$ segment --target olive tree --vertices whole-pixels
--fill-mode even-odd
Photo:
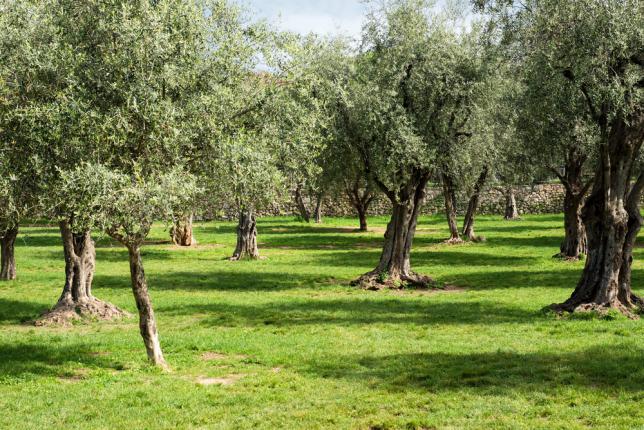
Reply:
[[[431,279],[411,271],[410,254],[418,217],[425,193],[425,187],[432,173],[441,168],[439,151],[444,148],[456,144],[470,132],[465,128],[473,108],[474,96],[485,75],[480,71],[475,39],[466,28],[456,31],[452,21],[434,13],[429,3],[420,0],[386,2],[371,13],[365,27],[362,51],[357,61],[355,77],[344,103],[351,124],[361,137],[359,142],[354,143],[371,177],[392,203],[393,213],[385,235],[385,243],[379,264],[374,270],[362,276],[357,283],[367,288],[379,288],[383,286],[399,286],[404,283],[427,285]]]
[[[524,71],[526,75],[525,83],[526,89],[519,106],[520,115],[517,123],[519,131],[522,153],[532,162],[543,167],[551,172],[559,179],[565,190],[563,206],[565,235],[559,253],[554,256],[575,261],[588,252],[586,234],[581,214],[586,196],[593,182],[590,165],[594,158],[593,147],[597,145],[598,130],[587,113],[583,96],[568,84],[565,78],[560,75],[546,77],[541,71],[528,69]]]
[[[644,112],[642,100],[644,81],[644,11],[639,0],[598,2],[590,0],[566,2],[543,0],[515,3],[510,1],[488,3],[489,10],[501,10],[500,16],[511,25],[506,26],[506,37],[517,39],[525,55],[525,67],[548,76],[556,75],[565,79],[567,86],[583,99],[587,112],[598,132],[595,148],[597,157],[592,188],[581,213],[587,235],[588,257],[580,280],[569,299],[553,308],[558,311],[595,310],[616,309],[630,315],[644,302],[632,292],[631,279],[634,244],[642,222],[639,205],[644,179],[639,161],[644,133]]]

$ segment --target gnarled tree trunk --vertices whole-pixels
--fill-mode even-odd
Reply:
[[[350,184],[346,184],[345,190],[351,204],[356,210],[358,214],[360,227],[358,228],[363,232],[368,230],[367,214],[369,207],[375,198],[375,194],[372,189],[368,184],[364,187],[361,187],[360,178],[358,178]]]
[[[65,259],[65,282],[62,293],[56,305],[36,321],[37,325],[58,324],[67,324],[72,320],[85,316],[107,320],[114,319],[127,315],[127,313],[110,303],[102,301],[94,297],[92,293],[92,286],[95,269],[95,248],[90,231],[79,233],[74,233],[68,221],[61,221],[60,227]]]
[[[132,289],[139,315],[139,323],[140,333],[143,339],[149,360],[155,365],[163,368],[167,367],[161,348],[152,304],[149,296],[147,282],[145,276],[139,245],[131,244],[128,247]]]
[[[417,225],[417,220],[424,197],[425,187],[429,177],[428,174],[416,173],[415,178],[410,184],[404,187],[396,193],[379,184],[391,200],[393,207],[392,217],[387,227],[383,249],[378,266],[352,283],[366,289],[401,288],[406,284],[422,287],[426,287],[433,281],[429,278],[415,273],[411,271],[410,256],[411,248]]]
[[[257,228],[255,215],[253,211],[248,209],[240,210],[239,223],[237,229],[237,244],[231,261],[237,261],[245,259],[258,259],[260,258],[257,240]]]
[[[453,244],[460,243],[462,242],[458,228],[457,221],[457,212],[456,214],[457,206],[456,191],[453,178],[448,173],[443,173],[441,176],[442,180],[446,214],[450,233],[450,238],[445,242]]]
[[[0,280],[8,281],[15,280],[17,275],[15,257],[15,243],[18,233],[18,226],[13,227],[5,230],[3,235],[0,239],[0,261],[1,265],[0,274]]]
[[[565,236],[560,248],[560,253],[554,256],[557,258],[563,258],[569,260],[576,260],[587,253],[587,245],[586,232],[581,215],[581,211],[588,190],[592,184],[592,180],[585,185],[582,182],[582,176],[583,166],[587,158],[585,155],[580,154],[576,147],[572,146],[569,151],[566,158],[565,171],[564,175],[560,174],[556,169],[552,169],[558,177],[565,188],[564,207],[564,224]]]
[[[473,192],[470,197],[467,210],[464,221],[463,234],[468,240],[473,241],[479,240],[474,231],[475,218],[480,201],[480,195],[487,180],[489,170],[488,166],[485,166],[475,184]]]
[[[295,190],[294,195],[295,193],[295,202],[300,216],[305,222],[310,223],[310,214],[308,209],[306,205],[302,194],[302,190],[300,185],[298,185]]]
[[[572,295],[565,303],[552,306],[557,311],[597,310],[616,309],[633,317],[636,306],[641,306],[642,300],[634,295],[631,289],[631,280],[632,249],[641,224],[639,212],[639,202],[644,182],[644,176],[640,175],[636,183],[631,187],[630,182],[633,171],[633,164],[639,153],[644,137],[644,115],[639,115],[630,125],[624,120],[618,117],[612,121],[609,132],[604,134],[606,144],[602,145],[599,166],[595,179],[593,190],[586,202],[582,211],[582,218],[586,228],[588,243],[588,255],[582,276]]]
[[[180,218],[176,220],[170,232],[173,243],[178,246],[189,247],[197,244],[197,243],[193,235],[193,215],[191,214]]]
[[[516,202],[515,192],[514,187],[510,186],[506,188],[506,206],[504,218],[506,220],[516,220],[520,219],[520,218]]]
[[[576,260],[587,253],[587,240],[585,228],[581,216],[581,209],[583,206],[584,195],[574,195],[567,191],[564,200],[564,222],[565,236],[560,248],[560,253],[554,256],[570,260]]]

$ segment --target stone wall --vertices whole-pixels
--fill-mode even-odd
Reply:
[[[516,200],[520,214],[548,214],[561,213],[563,209],[564,187],[559,184],[541,184],[529,186],[516,186],[515,191]],[[497,215],[504,215],[505,205],[505,193],[502,187],[491,187],[482,192],[479,210],[478,214]],[[330,196],[326,198],[323,207],[323,216],[356,216],[355,211],[351,206],[346,196],[341,194],[337,196]],[[444,200],[441,187],[429,187],[426,192],[427,196],[422,210],[423,214],[430,215],[444,212]],[[292,202],[281,205],[275,205],[267,210],[261,211],[260,216],[296,215],[298,210]],[[381,195],[372,204],[369,211],[370,215],[389,215],[391,211],[391,204],[385,196]],[[212,208],[203,214],[201,218],[236,219],[238,215],[228,207]],[[469,197],[463,193],[458,195],[457,207],[459,214],[463,215],[467,207]],[[315,205],[310,202],[308,206],[312,209]]]

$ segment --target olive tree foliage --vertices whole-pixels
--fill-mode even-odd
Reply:
[[[588,243],[588,255],[582,276],[570,299],[553,308],[558,311],[617,309],[629,315],[642,306],[642,300],[631,291],[632,250],[642,222],[639,207],[640,195],[644,186],[644,180],[638,160],[644,138],[644,110],[642,100],[644,81],[644,10],[640,1],[636,0],[598,2],[590,0],[564,2],[542,0],[511,4],[512,9],[500,4],[487,5],[491,11],[501,10],[499,23],[509,23],[501,27],[520,43],[521,51],[525,53],[525,67],[546,77],[558,76],[564,78],[567,86],[584,100],[586,111],[599,132],[595,147],[597,158],[593,185],[582,212]]]
[[[410,253],[418,216],[425,192],[425,187],[431,175],[449,161],[450,153],[438,153],[446,148],[455,149],[470,131],[467,126],[481,82],[485,80],[485,73],[481,73],[475,39],[466,27],[456,31],[453,21],[434,12],[429,2],[418,0],[385,2],[373,9],[365,26],[362,48],[357,60],[355,76],[343,101],[349,127],[354,131],[356,139],[352,141],[371,177],[393,205],[393,214],[385,235],[385,243],[379,266],[356,281],[365,287],[398,286],[405,283],[428,285],[429,278],[413,273],[410,266]]]

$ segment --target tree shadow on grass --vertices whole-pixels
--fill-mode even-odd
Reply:
[[[41,344],[0,344],[0,377],[23,377],[27,375],[46,376],[64,376],[60,367],[69,365],[75,367],[94,367],[118,369],[122,366],[106,357],[102,356],[95,351],[100,347],[83,344],[67,344],[56,346],[56,343]]]
[[[47,305],[39,304],[41,303],[26,302],[0,298],[0,324],[5,323],[19,323],[31,320],[47,309]]]
[[[564,238],[563,235],[553,235],[549,236],[526,237],[506,236],[485,236],[487,240],[487,244],[493,246],[498,246],[522,248],[551,248],[553,255],[558,251]]]
[[[346,380],[356,384],[364,384],[373,389],[381,389],[393,392],[419,391],[434,392],[469,390],[486,392],[490,394],[506,394],[510,392],[544,392],[555,391],[562,386],[597,388],[618,391],[641,392],[644,382],[644,375],[641,371],[641,364],[644,357],[644,349],[625,346],[621,348],[614,346],[607,348],[596,347],[576,352],[554,353],[525,353],[501,352],[461,354],[441,353],[398,354],[382,356],[345,355],[332,357],[325,362],[319,359],[310,362],[302,371],[319,377]]]
[[[523,256],[504,256],[504,255],[469,252],[469,248],[463,252],[453,251],[448,247],[429,251],[425,250],[412,250],[411,258],[412,266],[423,265],[430,266],[434,265],[463,266],[467,267],[478,266],[487,266],[510,267],[514,265],[530,265],[536,263],[540,258]],[[381,250],[374,251],[368,250],[351,250],[322,254],[315,258],[318,265],[344,267],[350,266],[355,267],[376,267]]]
[[[298,288],[313,289],[335,284],[341,284],[350,282],[338,281],[328,275],[316,274],[305,274],[283,273],[254,271],[250,268],[242,271],[235,268],[230,271],[202,271],[198,273],[190,272],[177,272],[158,274],[151,271],[146,274],[150,290],[167,291],[179,290],[190,291],[222,291],[255,292],[280,291]],[[127,289],[131,288],[129,276],[120,276],[97,274],[94,281],[94,288],[99,289],[103,287],[116,288],[120,286]],[[246,262],[229,263],[237,265],[246,263]]]
[[[425,326],[436,324],[444,325],[477,324],[526,323],[544,318],[538,311],[533,312],[484,301],[452,302],[439,301],[429,298],[422,300],[403,300],[388,296],[372,297],[305,300],[286,302],[270,302],[257,305],[210,303],[178,306],[162,306],[157,308],[158,313],[172,315],[204,315],[201,324],[209,327],[236,326],[250,327],[259,326],[293,326],[326,324],[337,326],[384,324],[413,324]]]

